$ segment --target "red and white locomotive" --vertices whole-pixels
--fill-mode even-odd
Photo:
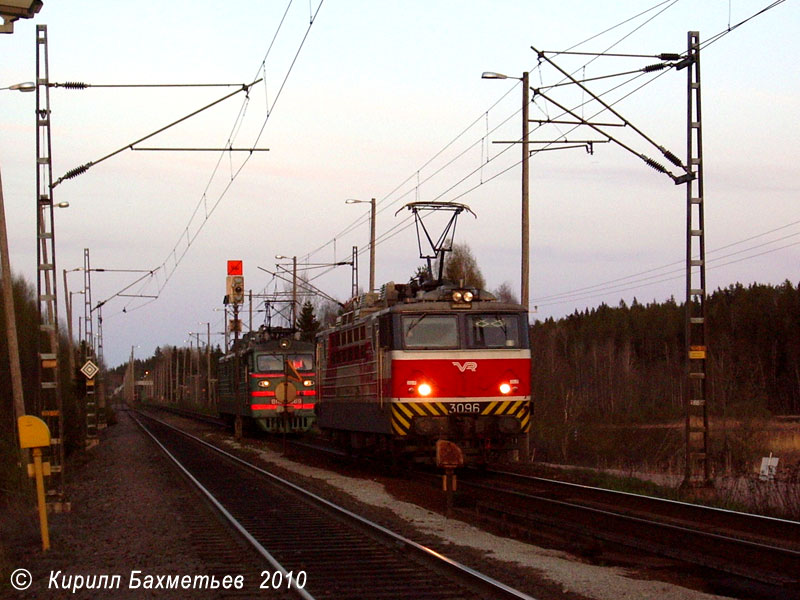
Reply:
[[[514,457],[530,428],[530,356],[527,313],[522,305],[499,302],[484,290],[461,288],[445,282],[424,286],[387,283],[379,294],[366,294],[354,300],[334,327],[318,335],[318,372],[320,376],[320,394],[316,408],[318,427],[350,448],[410,455],[416,459],[431,460],[436,442],[443,439],[458,444],[468,462]]]

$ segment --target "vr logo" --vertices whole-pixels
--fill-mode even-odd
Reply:
[[[453,360],[452,364],[458,368],[461,373],[463,373],[468,370],[472,372],[476,372],[478,366],[476,362],[470,361],[464,362],[463,364]]]

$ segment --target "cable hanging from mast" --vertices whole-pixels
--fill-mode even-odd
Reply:
[[[225,198],[233,183],[238,177],[253,155],[248,152],[239,167],[232,171],[231,176],[214,202],[208,208],[207,195],[221,162],[226,153],[222,151],[216,165],[213,170],[206,187],[194,210],[185,229],[187,233],[201,205],[205,207],[205,216],[200,222],[194,234],[187,238],[187,243],[179,257],[177,253],[183,235],[180,236],[170,253],[176,259],[170,270],[166,265],[167,260],[163,261],[164,273],[164,281],[158,286],[157,297],[159,297],[191,246],[221,202]],[[283,78],[272,104],[268,109],[252,146],[257,146],[264,132],[266,125],[270,118],[299,57],[318,14],[325,0],[320,0],[316,10],[302,38],[291,62]],[[275,42],[283,26],[293,0],[289,0],[286,8],[265,55],[258,68],[254,84],[266,79],[266,62],[271,52]],[[231,130],[228,146],[232,145],[232,139],[239,133],[249,95],[245,99],[243,106]],[[139,308],[138,306],[128,310],[130,312]],[[263,70],[265,76],[259,77]]]

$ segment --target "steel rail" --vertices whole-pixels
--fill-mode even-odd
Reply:
[[[136,416],[132,415],[134,420],[151,438],[165,454],[181,471],[206,497],[212,504],[225,518],[270,565],[289,580],[289,573],[247,530],[216,498],[213,494],[186,469],[183,465],[157,438]],[[315,600],[315,598],[303,589],[295,586],[287,588],[305,600]]]
[[[503,489],[490,485],[465,481],[463,477],[459,482],[461,489],[471,488],[526,501],[528,509],[523,516],[505,506],[501,510],[489,505],[482,505],[487,509],[500,511],[519,517],[542,522],[546,518],[530,510],[530,503],[534,502],[568,511],[568,516],[564,517],[575,530],[585,535],[657,553],[749,579],[783,587],[798,585],[798,580],[791,570],[784,575],[778,574],[775,567],[768,569],[764,567],[768,554],[777,557],[782,561],[800,562],[800,551],[790,548],[695,527],[689,524],[678,524],[631,514],[609,507],[602,508],[578,502],[548,497],[546,491],[539,495],[522,491]],[[631,524],[644,527],[648,530],[661,532],[650,543],[642,538],[621,533],[627,530],[622,524]],[[760,556],[760,564],[746,569],[739,564],[731,563],[729,556],[736,556],[742,550],[751,552],[751,556]],[[589,531],[581,523],[587,519],[590,523],[605,522],[605,529],[601,531]],[[687,548],[686,541],[691,538],[703,541],[694,548]],[[680,540],[679,546],[672,546],[668,540]],[[681,508],[696,506],[688,503]],[[618,523],[611,528],[609,522]],[[551,518],[546,523],[553,525]],[[568,527],[564,522],[559,527]],[[674,522],[679,517],[671,517]],[[582,487],[574,483],[576,488]],[[730,549],[740,549],[734,552]]]
[[[728,515],[756,522],[760,522],[792,527],[800,529],[800,522],[792,520],[738,511],[665,498],[650,496],[617,490],[613,490],[571,482],[562,481],[496,469],[486,469],[486,473],[510,477],[516,479],[545,483],[551,485],[590,491],[594,493],[620,496],[687,508],[688,509]]]
[[[641,517],[623,514],[617,511],[588,506],[577,503],[554,499],[518,491],[503,490],[490,486],[462,481],[462,485],[486,490],[499,491],[525,499],[533,499],[551,503],[568,508],[577,508],[598,515],[608,516],[646,525],[672,530],[678,532],[704,536],[716,540],[740,543],[761,550],[775,551],[788,554],[790,556],[800,558],[800,552],[794,550],[736,537],[705,531],[690,527],[655,521]]]
[[[467,580],[472,584],[491,589],[496,598],[505,598],[517,600],[537,600],[526,594],[456,561],[434,550],[407,538],[342,507],[295,484],[246,461],[214,445],[151,416],[146,417],[168,428],[277,484],[296,493],[318,505],[322,506],[334,513],[369,530],[378,535],[415,553],[426,560],[435,562],[437,566]]]
[[[230,427],[230,424],[223,419],[210,414],[205,414],[194,410],[173,406],[144,402],[138,404],[143,408],[165,412],[189,419],[223,428]]]

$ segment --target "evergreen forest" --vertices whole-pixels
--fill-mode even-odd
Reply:
[[[603,305],[556,320],[536,321],[531,327],[535,444],[548,460],[594,463],[646,462],[659,467],[677,467],[682,460],[682,419],[684,415],[685,363],[685,329],[683,305],[673,300],[643,305],[634,299],[633,304]],[[716,457],[724,465],[751,460],[741,433],[745,428],[750,439],[771,415],[800,415],[800,288],[787,281],[781,285],[737,284],[716,291],[707,298],[708,397]],[[633,431],[643,432],[650,428],[651,435],[632,435]],[[738,435],[727,435],[734,424]]]

